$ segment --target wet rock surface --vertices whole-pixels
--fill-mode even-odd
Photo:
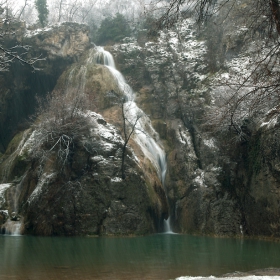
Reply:
[[[148,185],[144,175],[137,163],[137,159],[130,149],[125,159],[125,166],[126,180],[121,179],[121,161],[123,141],[117,129],[105,121],[102,116],[93,112],[88,112],[87,119],[88,125],[81,136],[75,142],[75,148],[71,153],[71,160],[61,168],[59,157],[55,148],[51,156],[42,161],[39,159],[26,162],[27,168],[21,170],[22,176],[17,190],[20,194],[18,201],[18,208],[24,219],[24,227],[22,232],[26,234],[47,235],[115,235],[145,234],[160,231],[160,226],[158,221],[162,220],[162,213],[166,206],[165,197],[157,196],[156,185]],[[31,153],[35,132],[26,140],[22,153]],[[10,212],[11,220],[18,220],[18,214]],[[2,224],[6,220],[1,216]],[[11,204],[8,210],[12,211]]]
[[[121,129],[121,115],[119,103],[121,95],[107,68],[94,62],[94,49],[89,49],[88,30],[84,25],[68,24],[38,31],[21,32],[27,41],[33,44],[49,59],[43,71],[20,82],[21,72],[11,70],[2,81],[0,127],[0,151],[7,150],[0,163],[4,183],[11,182],[20,188],[20,214],[25,217],[25,232],[44,235],[113,234],[142,234],[161,230],[163,218],[167,217],[169,212],[173,229],[178,232],[227,236],[260,236],[276,238],[280,236],[279,212],[279,145],[278,120],[268,114],[254,131],[254,135],[246,142],[234,143],[227,132],[215,135],[205,123],[205,113],[216,107],[223,92],[209,85],[209,70],[205,56],[207,50],[205,42],[199,37],[193,19],[185,19],[176,31],[162,32],[157,40],[141,42],[131,39],[109,48],[116,58],[116,64],[136,92],[137,105],[151,118],[154,128],[158,132],[166,152],[168,167],[164,190],[155,170],[135,142],[131,141],[126,163],[127,178],[123,180],[120,175],[122,141],[119,130],[111,127],[110,122]],[[28,152],[22,153],[23,144],[31,141],[31,131],[18,135],[10,142],[19,120],[31,113],[24,107],[35,107],[34,93],[42,89],[46,92],[54,89],[58,91],[68,90],[81,91],[89,97],[91,110],[104,115],[92,115],[95,124],[81,135],[71,156],[71,164],[65,169],[63,174],[59,173],[56,152],[43,164],[29,159]],[[225,55],[227,65],[241,65],[243,59],[232,59],[241,52],[240,35],[222,43],[228,46]],[[0,195],[0,204],[3,211],[9,208]],[[229,73],[219,73],[215,76],[222,80]],[[4,81],[16,80],[13,87]],[[53,71],[58,62],[62,62],[61,67]],[[98,132],[93,127],[104,127]],[[169,206],[168,212],[165,191]]]
[[[28,127],[28,118],[35,113],[35,109],[38,105],[36,100],[36,96],[43,97],[54,89],[58,79],[62,73],[67,67],[78,59],[90,46],[88,34],[89,30],[87,26],[74,23],[66,23],[50,28],[31,30],[26,29],[25,24],[19,22],[10,27],[11,36],[6,42],[8,46],[23,45],[29,46],[27,55],[23,59],[38,58],[38,61],[33,65],[40,70],[35,71],[27,65],[15,61],[11,66],[7,72],[2,72],[0,78],[1,87],[0,92],[0,152],[2,153],[6,150],[9,143],[17,132]]]

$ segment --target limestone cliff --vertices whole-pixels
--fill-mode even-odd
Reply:
[[[246,134],[246,141],[236,139],[237,135],[221,125],[219,132],[213,133],[207,121],[208,113],[217,109],[227,90],[226,88],[213,86],[213,79],[226,79],[230,76],[237,77],[241,74],[246,74],[253,47],[244,44],[245,29],[235,31],[231,28],[224,35],[218,48],[223,50],[224,68],[215,74],[210,73],[206,42],[201,40],[204,36],[199,34],[192,19],[187,19],[176,26],[176,31],[161,32],[157,41],[141,41],[141,45],[134,39],[111,48],[117,59],[118,66],[138,91],[138,102],[143,109],[151,115],[155,127],[164,141],[168,157],[168,169],[166,183],[173,227],[175,231],[223,236],[241,236],[245,234],[261,236],[279,237],[279,200],[277,167],[279,163],[277,156],[278,147],[276,127],[271,131],[251,125],[255,120],[245,120],[243,128]]]
[[[26,29],[24,23],[14,23],[13,26],[8,27],[11,35],[5,42],[6,46],[24,45],[29,47],[28,55],[25,57],[37,57],[41,59],[34,65],[41,70],[33,72],[31,67],[16,62],[11,65],[9,71],[1,73],[0,80],[1,85],[0,96],[0,152],[3,153],[16,132],[27,126],[26,122],[30,115],[34,114],[36,105],[36,96],[43,96],[52,91],[59,77],[66,68],[68,66],[75,61],[89,48],[90,44],[88,36],[89,29],[85,25],[66,23],[50,28],[31,30]]]
[[[143,234],[161,231],[163,227],[163,219],[170,215],[173,230],[177,232],[226,236],[256,236],[279,237],[279,161],[278,120],[273,111],[262,114],[258,121],[251,119],[241,120],[246,137],[236,141],[236,134],[227,127],[222,127],[214,132],[206,118],[216,109],[227,90],[223,87],[215,87],[213,81],[226,81],[229,76],[237,77],[247,69],[252,47],[243,43],[245,34],[242,30],[237,32],[228,31],[220,41],[219,49],[223,50],[224,67],[214,73],[206,53],[210,50],[203,38],[204,34],[198,32],[193,19],[187,18],[172,31],[164,32],[154,41],[126,38],[123,43],[108,48],[115,56],[117,65],[135,91],[137,104],[151,118],[153,126],[158,133],[165,149],[168,167],[164,186],[159,180],[155,166],[148,160],[136,141],[130,141],[126,164],[127,179],[120,179],[121,151],[123,144],[123,132],[120,102],[123,96],[107,68],[94,62],[95,49],[90,47],[85,25],[64,24],[55,28],[26,33],[24,38],[40,50],[49,59],[41,65],[43,70],[35,75],[39,75],[44,82],[33,83],[29,76],[20,83],[4,84],[2,96],[4,113],[0,116],[2,151],[7,150],[1,159],[0,168],[3,183],[0,187],[0,224],[13,220],[21,219],[25,221],[23,231],[27,233],[49,235],[104,234]],[[61,172],[60,164],[61,154],[53,139],[40,146],[50,154],[42,160],[29,147],[36,147],[36,131],[39,121],[10,140],[14,130],[8,130],[6,124],[15,129],[20,118],[32,112],[22,111],[22,92],[33,96],[26,100],[34,104],[34,94],[40,90],[45,93],[54,89],[54,96],[63,93],[73,96],[81,92],[87,99],[87,124],[71,144],[69,160]],[[16,210],[13,205],[15,196],[19,203]],[[4,80],[10,81],[10,75],[14,75],[13,69]],[[18,212],[22,217],[12,216],[12,211]]]
[[[0,185],[1,194],[0,217],[3,232],[13,232],[12,228],[20,225],[19,233],[45,235],[117,235],[144,234],[162,231],[164,218],[168,217],[167,200],[156,170],[150,161],[146,158],[136,142],[130,141],[123,158],[122,118],[119,103],[123,97],[115,80],[107,68],[95,62],[95,48],[88,49],[87,29],[83,26],[75,24],[64,24],[57,27],[27,33],[26,40],[46,53],[48,65],[41,64],[43,70],[41,74],[44,78],[56,68],[59,59],[65,62],[59,72],[65,69],[56,82],[52,95],[43,100],[39,112],[29,128],[17,134],[9,144],[0,162],[1,180],[4,184]],[[102,112],[108,121],[112,121],[116,126],[111,125],[100,115],[92,111]],[[122,179],[121,167],[125,169],[125,179]]]

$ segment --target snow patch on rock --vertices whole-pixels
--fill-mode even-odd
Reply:
[[[122,178],[118,177],[113,177],[115,178],[111,178],[111,182],[122,182]]]

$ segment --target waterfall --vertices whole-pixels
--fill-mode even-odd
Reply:
[[[78,94],[79,95],[81,95],[85,93],[85,89],[87,78],[88,69],[88,65],[91,64],[96,61],[95,51],[96,50],[92,49],[90,51],[89,49],[89,54],[87,59],[83,65],[78,64],[74,64],[73,68],[70,71],[67,78],[66,79],[65,90],[66,94],[71,95],[74,97]]]
[[[5,192],[3,191],[3,187],[5,188],[9,198],[8,202],[11,213],[11,218],[7,210],[7,214],[8,218],[4,224],[0,228],[0,233],[2,233],[14,236],[19,236],[21,232],[22,226],[22,218],[18,214],[18,202],[22,186],[22,182],[23,182],[27,174],[24,174],[19,183],[15,185],[13,184],[4,184],[5,181],[6,183],[9,179],[11,169],[14,165],[15,162],[19,156],[22,156],[25,144],[28,137],[30,133],[30,128],[22,133],[21,139],[16,149],[9,157],[5,163],[2,172],[3,184],[0,184],[0,203],[1,201],[1,195],[5,198]]]
[[[124,105],[127,118],[128,118],[130,123],[134,124],[138,118],[138,121],[135,128],[137,132],[135,135],[135,140],[141,148],[145,156],[149,158],[149,159],[155,167],[157,171],[158,176],[164,186],[167,167],[166,156],[164,151],[162,147],[158,144],[160,140],[158,133],[154,129],[148,116],[139,108],[135,102],[135,94],[131,87],[127,84],[122,74],[116,69],[114,60],[112,55],[102,47],[96,47],[97,51],[95,57],[95,61],[106,66],[116,80],[118,84],[119,89],[124,93],[126,100]],[[170,222],[170,218],[164,221],[165,233],[172,233]]]

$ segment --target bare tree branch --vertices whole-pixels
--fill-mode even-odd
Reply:
[[[28,58],[29,53],[31,46],[27,45],[21,45],[19,44],[12,47],[6,47],[11,38],[15,37],[15,31],[13,31],[13,24],[17,24],[19,21],[12,17],[7,15],[0,20],[0,71],[7,71],[13,62],[17,61],[23,65],[30,66],[33,71],[40,70],[36,66],[36,62],[46,60],[41,55],[36,57]],[[25,5],[22,12],[27,4],[27,0],[25,0]],[[0,8],[2,8],[1,4]]]

